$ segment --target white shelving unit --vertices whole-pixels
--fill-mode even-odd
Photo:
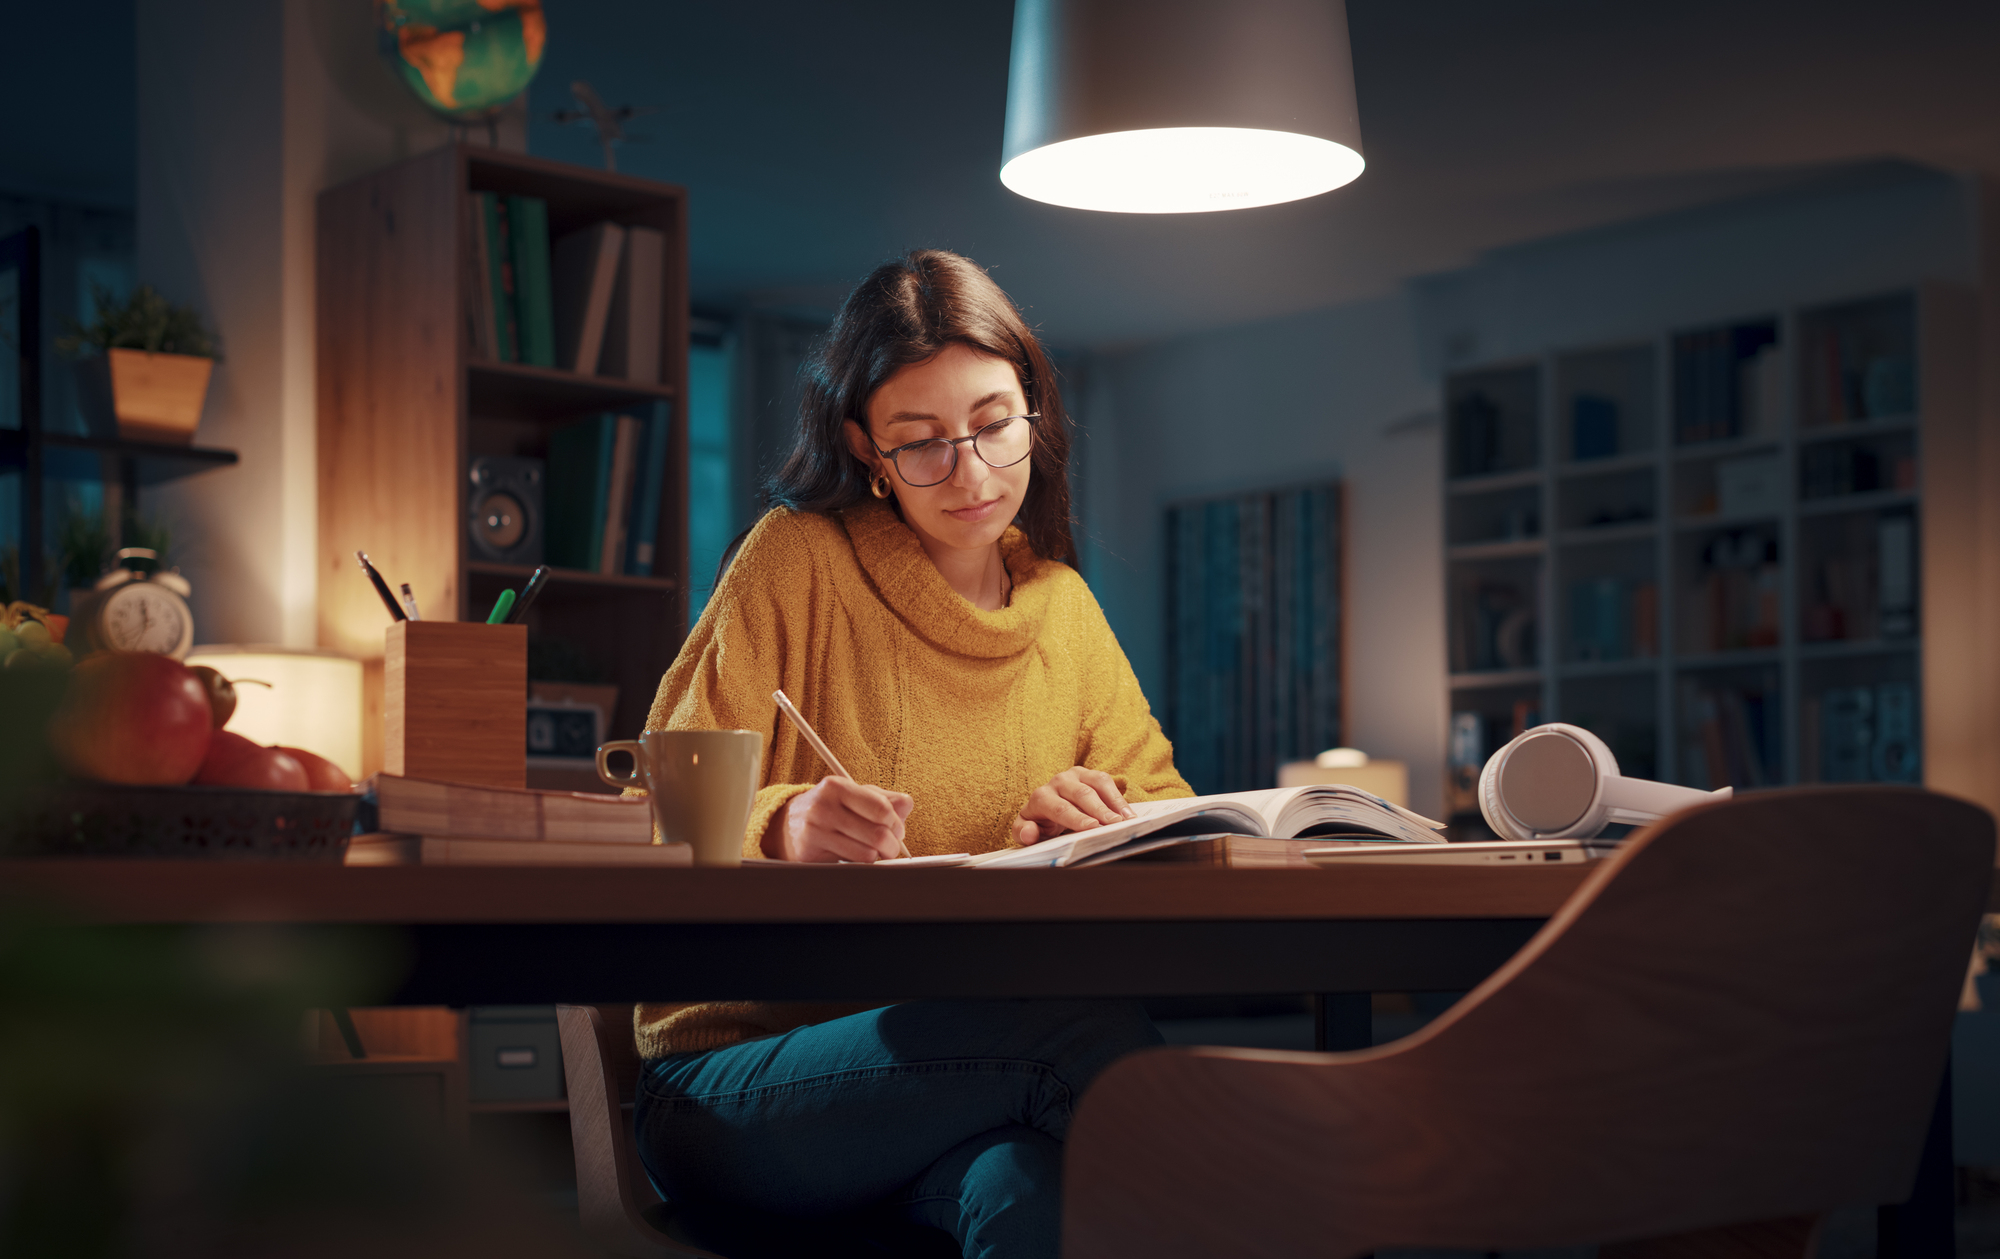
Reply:
[[[1914,288],[1668,330],[1650,339],[1573,348],[1454,372],[1445,383],[1444,531],[1452,761],[1446,792],[1451,812],[1476,812],[1477,765],[1520,727],[1554,719],[1590,727],[1609,742],[1627,773],[1696,785],[1748,787],[1829,780],[1921,779],[1924,436],[1938,423],[1965,424],[1963,382],[1937,378],[1963,364],[1933,347],[1962,341],[1960,305],[1929,289]],[[1867,742],[1867,752],[1829,757],[1828,737]]]

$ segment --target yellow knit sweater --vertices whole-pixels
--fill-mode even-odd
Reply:
[[[744,839],[745,856],[761,856],[761,836],[778,809],[830,772],[776,710],[770,693],[783,688],[856,779],[913,796],[905,840],[913,855],[988,851],[1010,845],[1011,822],[1031,791],[1077,764],[1110,773],[1130,801],[1191,795],[1115,637],[1081,576],[1065,565],[1038,557],[1016,528],[1003,535],[1001,552],[1014,586],[1009,606],[991,613],[974,607],[947,584],[912,532],[886,503],[869,502],[833,517],[774,509],[755,526],[659,688],[648,729],[741,728],[766,735],[763,776]],[[639,1050],[644,1057],[719,1047],[869,1007],[735,1002],[640,1005],[634,1014]]]

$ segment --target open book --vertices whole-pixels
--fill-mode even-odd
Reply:
[[[1304,786],[1135,803],[1130,806],[1136,818],[1051,839],[1023,848],[1010,848],[970,858],[965,864],[985,868],[1065,867],[1092,864],[1194,837],[1225,832],[1288,840],[1309,834],[1315,838],[1365,837],[1378,842],[1443,843],[1442,825],[1349,785],[1314,784]]]

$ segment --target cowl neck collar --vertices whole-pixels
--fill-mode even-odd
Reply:
[[[1002,559],[1014,583],[1010,605],[995,611],[983,611],[959,594],[945,580],[908,526],[886,502],[869,501],[839,513],[859,562],[886,605],[917,635],[942,650],[973,657],[998,658],[1021,653],[1039,639],[1054,588],[1055,566],[1037,556],[1018,527],[1010,526],[1001,539]]]

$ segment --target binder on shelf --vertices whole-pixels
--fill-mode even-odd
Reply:
[[[642,431],[641,422],[633,416],[616,416],[613,453],[606,491],[602,499],[603,519],[600,544],[595,567],[600,574],[615,575],[623,572],[629,523]]]
[[[624,227],[608,221],[568,234],[553,243],[551,251],[551,293],[558,365],[581,374],[594,376],[598,371],[626,234]]]
[[[599,373],[647,384],[660,382],[665,236],[659,230],[634,226],[627,230],[622,264],[612,298],[604,348],[600,357]]]
[[[550,248],[546,200],[538,197],[511,195],[506,198],[514,271],[514,289],[517,303],[518,361],[551,369],[556,366],[551,289]]]
[[[656,403],[646,427],[645,453],[640,465],[627,572],[636,576],[652,576],[662,495],[671,411],[667,401]]]
[[[514,255],[507,203],[497,193],[481,192],[476,194],[482,228],[479,238],[485,251],[489,278],[490,314],[493,326],[492,357],[501,362],[520,362]]]
[[[604,539],[605,514],[617,436],[617,416],[602,414],[556,430],[550,437],[547,467],[545,557],[550,566],[597,572]]]

